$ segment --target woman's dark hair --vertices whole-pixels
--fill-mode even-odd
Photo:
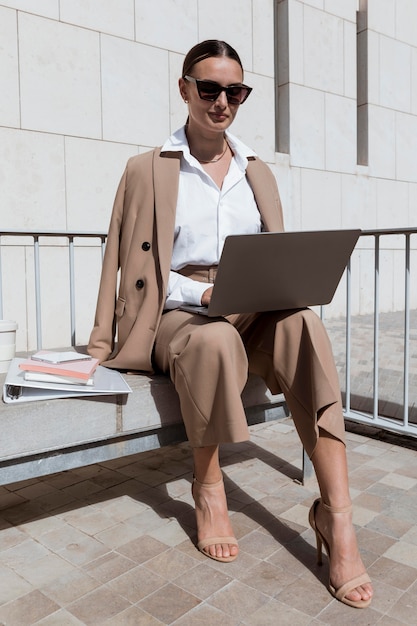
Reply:
[[[235,49],[225,42],[220,40],[216,40],[206,40],[197,44],[189,50],[184,60],[182,74],[183,77],[190,75],[193,68],[197,63],[207,58],[224,56],[233,59],[239,64],[243,71],[242,63],[238,54]]]

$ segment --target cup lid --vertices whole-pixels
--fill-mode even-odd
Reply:
[[[17,330],[18,326],[17,322],[10,320],[0,320],[0,332],[8,332]]]

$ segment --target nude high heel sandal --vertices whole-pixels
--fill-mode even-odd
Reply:
[[[221,557],[213,556],[204,549],[210,546],[217,544],[223,544],[238,545],[237,538],[230,536],[226,536],[224,537],[212,537],[206,538],[198,542],[197,545],[198,550],[202,552],[206,556],[220,562],[231,562],[235,560],[238,555],[231,555],[227,557]],[[223,485],[223,477],[217,483],[203,483],[198,481],[194,476],[192,486],[192,494],[194,498],[194,486],[195,484],[206,489],[215,489],[222,485]]]
[[[345,604],[357,608],[365,608],[369,606],[371,602],[371,598],[367,600],[353,601],[345,597],[358,586],[372,582],[366,572],[361,575],[350,580],[345,583],[337,589],[332,584],[329,575],[328,588],[333,597]],[[315,500],[309,512],[309,522],[312,528],[315,532],[317,545],[317,563],[322,566],[322,548],[323,544],[330,562],[330,548],[328,542],[317,527],[316,522],[316,509],[320,503],[325,509],[333,514],[350,512],[352,508],[351,506],[341,508],[333,507],[326,505],[320,498]]]

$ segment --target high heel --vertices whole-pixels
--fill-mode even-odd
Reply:
[[[237,554],[226,557],[219,557],[215,555],[211,555],[205,548],[217,544],[226,544],[239,546],[235,537],[231,536],[227,536],[223,537],[210,537],[197,542],[197,549],[206,556],[220,562],[232,562],[237,558]],[[192,494],[194,498],[194,485],[196,484],[205,489],[215,489],[222,485],[223,487],[223,477],[217,483],[203,483],[199,481],[193,476],[192,489]]]
[[[354,601],[345,597],[357,587],[372,582],[366,572],[361,575],[354,578],[348,581],[336,589],[332,584],[329,575],[328,588],[330,592],[336,599],[345,604],[357,608],[365,608],[369,606],[371,602],[371,598],[364,600]],[[350,512],[352,509],[351,505],[347,507],[332,507],[326,504],[318,497],[313,504],[309,513],[309,522],[316,535],[317,553],[317,561],[318,565],[322,565],[322,550],[323,544],[327,553],[329,561],[331,560],[329,543],[325,538],[316,525],[316,513],[318,505],[321,504],[323,508],[333,514]]]

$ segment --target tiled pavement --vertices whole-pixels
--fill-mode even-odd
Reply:
[[[371,607],[363,611],[349,608],[332,599],[325,587],[327,566],[316,567],[313,532],[307,526],[307,510],[318,493],[314,478],[305,487],[297,482],[301,458],[299,442],[290,419],[251,427],[252,442],[223,448],[222,457],[234,529],[241,545],[239,558],[231,564],[216,563],[200,554],[194,546],[195,530],[190,486],[192,458],[187,444],[166,447],[160,450],[1,488],[0,577],[0,623],[8,626],[97,624],[154,626],[162,624],[191,625],[311,625],[376,624],[388,626],[417,624],[417,450],[398,445],[395,437],[382,441],[357,432],[348,432],[348,449],[355,522],[364,559],[374,581],[376,594]]]
[[[325,589],[327,566],[315,566],[314,536],[307,524],[308,509],[318,492],[315,478],[302,487],[300,481],[301,447],[290,419],[251,427],[251,442],[222,447],[222,460],[233,525],[241,547],[238,559],[230,564],[217,563],[203,556],[195,547],[195,528],[190,485],[193,465],[187,443],[0,488],[0,626],[126,625],[231,626],[337,625],[350,624],[390,626],[417,624],[417,440],[406,441],[394,436],[379,437],[363,426],[348,426],[347,441],[354,517],[362,553],[375,587],[375,598],[370,608],[359,611],[336,602]]]

